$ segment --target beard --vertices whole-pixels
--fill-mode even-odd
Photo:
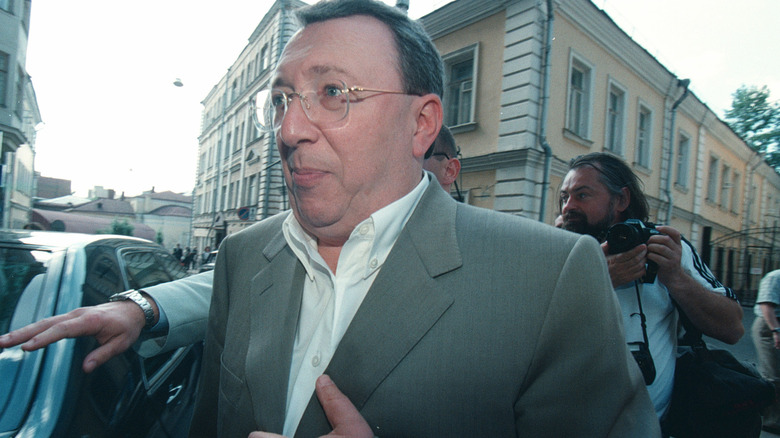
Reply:
[[[590,223],[586,215],[579,212],[573,211],[571,212],[567,212],[563,217],[563,229],[577,233],[590,235],[597,239],[600,243],[605,241],[608,228],[613,224],[614,215],[609,211],[603,218],[603,219],[595,223]]]

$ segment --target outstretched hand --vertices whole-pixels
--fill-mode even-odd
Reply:
[[[318,398],[333,429],[330,433],[324,436],[330,438],[371,438],[374,436],[372,430],[368,424],[348,398],[340,391],[328,375],[322,375],[317,379],[316,386],[316,393]],[[268,438],[281,437],[281,435],[264,432],[254,432],[249,435],[249,438]]]
[[[96,306],[79,308],[65,314],[47,318],[0,336],[0,349],[22,344],[21,348],[26,351],[37,350],[62,339],[89,336],[94,336],[101,345],[86,356],[82,366],[84,372],[89,373],[113,357],[127,350],[138,338],[145,324],[144,314],[138,305],[129,301],[107,303]]]

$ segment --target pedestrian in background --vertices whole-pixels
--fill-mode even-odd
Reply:
[[[182,261],[183,253],[183,251],[179,244],[177,243],[175,248],[173,249],[172,253],[175,258],[180,262]]]
[[[780,387],[780,321],[778,317],[780,301],[780,268],[769,273],[761,280],[754,310],[756,316],[752,328],[753,341],[757,352],[759,364],[759,370],[763,377],[775,384],[776,393]],[[773,433],[780,433],[780,402],[776,402],[763,412],[763,429]]]

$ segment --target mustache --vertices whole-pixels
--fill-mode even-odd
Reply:
[[[572,220],[582,220],[586,222],[587,218],[584,214],[579,212],[571,211],[572,212],[568,212],[562,216],[564,222]]]

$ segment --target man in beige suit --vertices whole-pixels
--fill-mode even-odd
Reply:
[[[640,373],[627,350],[617,304],[597,241],[525,219],[456,203],[422,168],[423,157],[442,125],[442,65],[440,56],[420,26],[392,8],[375,1],[338,0],[312,6],[300,13],[304,28],[286,46],[266,101],[260,98],[263,125],[276,136],[293,209],[228,237],[222,244],[215,272],[200,393],[191,431],[195,436],[262,436],[278,433],[309,438],[332,432],[344,436],[493,436],[659,436],[658,424]],[[346,398],[330,399],[340,394],[323,375],[329,376]]]

